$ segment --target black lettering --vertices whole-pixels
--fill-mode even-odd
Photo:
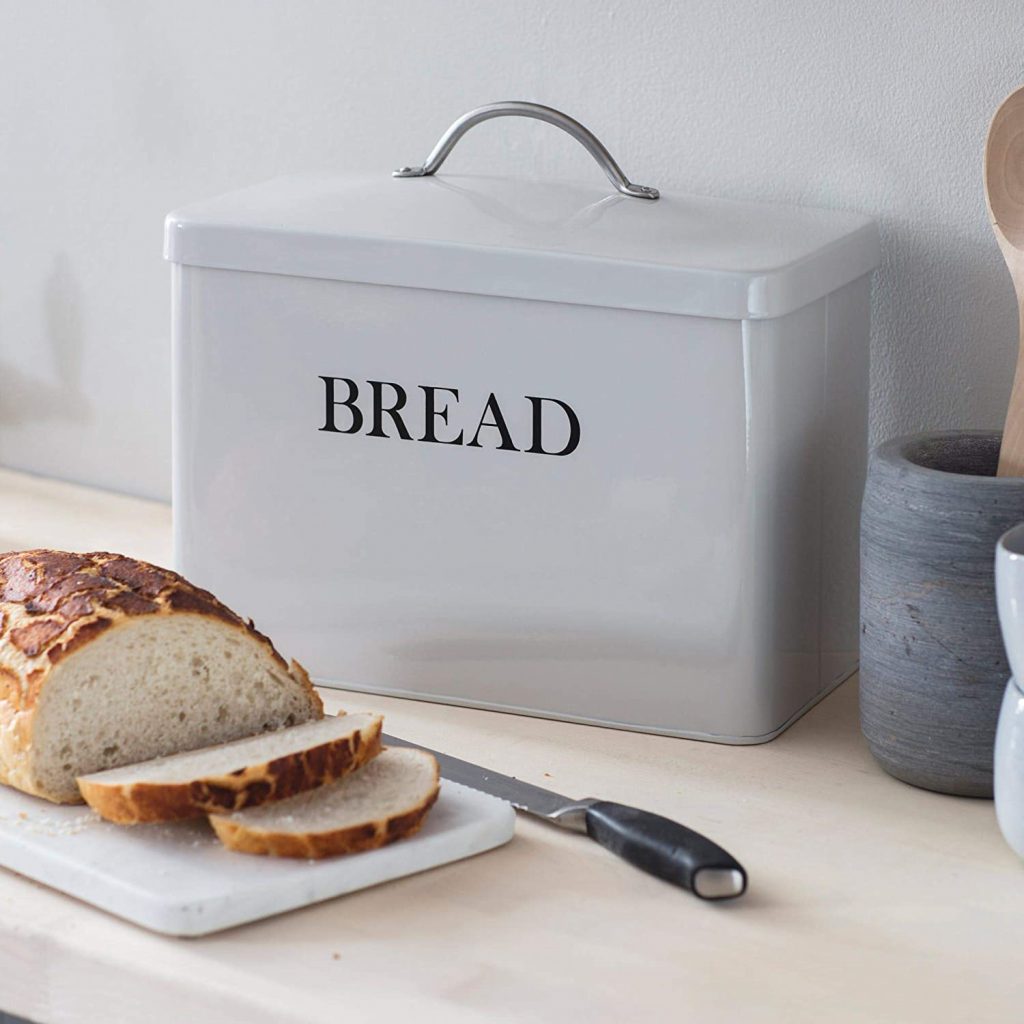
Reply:
[[[460,389],[440,386],[417,385],[424,395],[424,434],[415,440],[432,443],[482,448],[480,437],[485,428],[497,430],[500,440],[495,450],[520,451],[514,442],[495,393],[490,393],[471,441],[464,442],[465,431],[460,429],[457,435],[446,438],[437,436],[438,420],[452,430],[451,413],[460,401]],[[558,456],[566,456],[576,451],[581,441],[581,426],[579,418],[571,406],[560,399],[526,395],[532,410],[532,438],[527,453]],[[319,376],[325,387],[325,404],[324,423],[320,431],[355,435],[363,429],[366,418],[357,404],[361,387],[356,381],[345,377]],[[407,407],[408,396],[406,390],[397,383],[371,380],[366,382],[372,389],[372,426],[367,436],[386,438],[396,436],[403,440],[413,440],[400,412]],[[545,402],[558,407],[566,418],[568,436],[561,450],[549,451],[544,446]],[[337,424],[338,407],[347,408],[350,418],[348,425],[342,428]],[[384,429],[385,416],[390,417],[395,433],[390,435]],[[347,385],[347,397],[338,398],[338,383]],[[385,389],[391,389],[391,395],[387,397]]]
[[[447,440],[439,439],[435,432],[435,419],[441,419],[447,426],[449,411],[448,405],[438,409],[435,403],[435,393],[441,391],[450,393],[457,403],[459,399],[459,389],[419,385],[425,396],[425,414],[424,435],[420,440],[426,442],[460,445],[463,443],[463,434],[461,430],[456,438]]]
[[[358,387],[352,379],[320,376],[325,385],[325,424],[318,430],[330,432],[337,432],[351,434],[357,433],[361,429],[363,421],[362,413],[355,403],[358,396]],[[337,406],[344,406],[349,409],[351,416],[351,425],[346,429],[342,430],[336,425],[335,416],[335,410]],[[335,384],[340,381],[348,385],[349,391],[348,398],[343,401],[336,400],[335,391]]]
[[[525,396],[532,404],[532,417],[533,437],[531,446],[527,451],[531,453],[560,456],[570,455],[579,445],[581,433],[579,420],[574,411],[570,406],[558,399],[532,396]],[[555,452],[549,452],[544,449],[542,443],[543,415],[543,402],[552,402],[559,406],[566,414],[569,424],[569,438],[562,450]]]
[[[405,390],[397,384],[388,382],[374,381],[368,381],[373,391],[373,428],[368,432],[368,436],[385,438],[389,436],[384,432],[382,423],[384,413],[388,414],[398,432],[398,436],[406,441],[412,439],[398,412],[406,405],[407,397]],[[395,393],[394,403],[389,407],[384,406],[383,387],[391,387]]]
[[[504,450],[519,451],[513,442],[494,393],[491,393],[488,399],[479,424],[472,440],[466,446],[481,447],[478,440],[480,432],[484,427],[496,428],[501,436],[502,442],[496,450]],[[494,418],[491,422],[487,422],[487,415],[489,411]]]

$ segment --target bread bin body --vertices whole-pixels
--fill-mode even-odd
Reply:
[[[865,218],[664,196],[655,204],[607,196],[601,187],[462,178],[358,182],[317,177],[276,182],[178,212],[167,219],[174,299],[174,501],[176,568],[222,596],[300,658],[323,684],[739,744],[770,739],[855,668],[857,643],[857,514],[865,462],[870,269],[877,259],[877,233]]]

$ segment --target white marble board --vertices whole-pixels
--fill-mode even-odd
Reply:
[[[0,865],[154,931],[177,936],[199,936],[308,905],[474,855],[506,843],[513,836],[515,813],[509,804],[469,788],[443,780],[440,797],[419,834],[376,851],[316,861],[271,858],[232,853],[221,846],[205,821],[124,828],[104,822],[83,806],[56,806],[0,785]]]

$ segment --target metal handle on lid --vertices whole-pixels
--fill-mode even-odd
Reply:
[[[656,188],[631,183],[603,144],[584,125],[567,115],[553,108],[528,102],[506,101],[483,106],[470,111],[455,121],[439,140],[422,166],[401,168],[393,172],[393,176],[402,178],[430,176],[436,173],[462,136],[474,126],[489,119],[505,116],[521,116],[540,120],[562,129],[582,144],[595,160],[618,191],[627,196],[652,200],[659,199],[659,192]]]

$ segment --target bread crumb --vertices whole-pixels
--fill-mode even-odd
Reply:
[[[340,953],[334,951],[331,955],[332,960],[340,960]]]
[[[0,821],[9,822],[20,829],[23,825],[27,832],[53,837],[74,835],[99,823],[100,819],[92,809],[86,809],[74,814],[64,813],[71,808],[65,808],[49,815],[44,808],[37,812],[18,811],[16,818],[0,817]]]
[[[544,772],[543,774],[545,778],[552,778],[552,774],[548,772]]]

